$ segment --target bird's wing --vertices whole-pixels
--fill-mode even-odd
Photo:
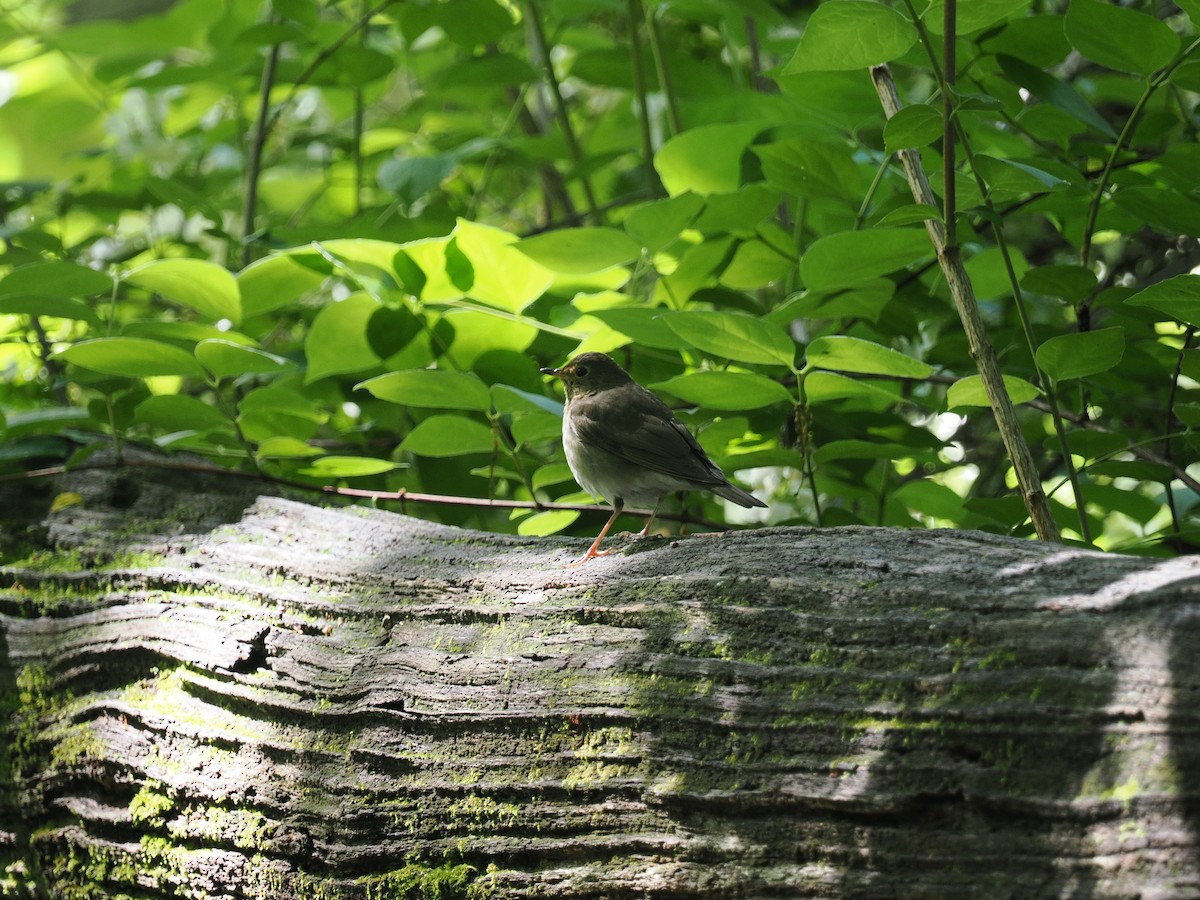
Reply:
[[[597,404],[594,397],[581,397],[573,402],[574,428],[585,443],[600,447],[630,463],[704,486],[719,486],[727,483],[725,476],[711,461],[690,432],[676,420],[668,407],[653,394],[637,385],[641,394],[633,404],[613,403]]]

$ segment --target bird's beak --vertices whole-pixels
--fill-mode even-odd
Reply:
[[[540,373],[562,379],[561,370],[557,368],[544,367],[539,369]]]

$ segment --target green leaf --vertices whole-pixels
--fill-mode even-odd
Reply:
[[[1025,290],[1042,295],[1062,298],[1071,303],[1077,303],[1087,297],[1097,286],[1097,277],[1090,269],[1079,266],[1065,265],[1048,265],[1031,269],[1022,276],[1020,283]]]
[[[379,186],[407,206],[439,188],[442,182],[448,178],[458,164],[458,159],[451,155],[428,156],[406,156],[387,160],[380,165],[376,176]]]
[[[781,384],[759,375],[751,373],[716,371],[703,371],[678,376],[653,384],[654,388],[663,390],[687,402],[711,409],[732,411],[756,409],[776,403],[794,403],[794,398]]]
[[[309,384],[325,376],[365,371],[379,365],[381,360],[372,349],[368,336],[368,328],[371,318],[381,305],[365,294],[353,294],[345,299],[328,305],[318,313],[305,339],[305,348],[308,364],[305,381]]]
[[[309,465],[299,469],[298,474],[319,479],[335,479],[370,476],[388,472],[397,468],[397,464],[388,460],[370,457],[344,456],[326,456],[314,461]]]
[[[420,456],[433,457],[451,457],[477,453],[492,453],[494,446],[494,437],[491,429],[475,420],[455,415],[434,415],[418,423],[401,444],[401,449]]]
[[[74,263],[63,261],[50,261],[34,263],[19,267],[0,280],[0,295],[27,294],[47,295],[57,297],[78,298],[111,293],[114,281],[106,274]]]
[[[100,319],[89,305],[81,301],[64,297],[33,294],[0,295],[0,314],[54,317],[84,321],[94,325],[100,324]]]
[[[1124,301],[1128,305],[1151,308],[1179,322],[1196,327],[1200,327],[1200,275],[1190,274],[1182,274],[1159,282],[1135,294]]]
[[[125,281],[143,289],[158,294],[176,303],[192,308],[211,320],[227,319],[236,324],[240,322],[242,313],[238,284],[232,274],[218,265],[200,259],[180,258],[157,260],[132,270],[123,277]]]
[[[947,486],[925,478],[902,485],[892,496],[895,500],[918,514],[957,523],[964,514],[963,498]]]
[[[231,426],[230,419],[216,407],[186,395],[168,394],[148,397],[137,406],[134,412],[134,422],[151,425],[165,432],[198,431],[202,432],[216,428],[227,428]]]
[[[1179,39],[1166,24],[1152,16],[1102,0],[1071,0],[1064,22],[1066,36],[1073,46],[1086,58],[1113,69],[1147,76],[1169,63],[1180,47]]]
[[[355,388],[366,390],[379,399],[412,407],[461,409],[487,411],[490,407],[490,395],[488,387],[475,375],[436,369],[413,369],[404,371],[391,372],[359,383]]]
[[[990,403],[981,376],[976,374],[962,378],[949,387],[947,394],[947,408],[952,409],[963,407],[989,407]],[[1038,397],[1041,393],[1036,386],[1025,380],[1015,376],[1003,375],[1002,378],[1011,401],[1015,404],[1025,403]]]
[[[656,253],[671,244],[692,222],[704,207],[704,199],[695,194],[686,192],[677,196],[641,204],[630,210],[623,223],[626,232],[649,253]]]
[[[897,11],[869,0],[840,0],[820,5],[811,15],[793,57],[783,68],[784,75],[810,71],[834,71],[860,69],[892,60],[904,55],[916,43],[917,35],[912,23]]]
[[[672,197],[689,191],[702,195],[734,191],[741,185],[742,155],[755,137],[767,126],[763,123],[704,125],[689,129],[667,140],[655,154],[654,164],[665,188]]]
[[[878,320],[884,308],[893,297],[895,290],[895,283],[888,279],[878,278],[851,287],[822,292],[807,291],[793,297],[782,306],[771,312],[766,318],[785,326],[796,318],[831,318],[854,317],[865,318],[873,322]]]
[[[568,510],[545,510],[525,517],[519,522],[517,531],[519,535],[528,536],[545,536],[558,533],[572,524],[579,516],[578,511]]]
[[[593,227],[559,229],[521,240],[512,246],[550,271],[579,275],[596,272],[633,261],[640,255],[640,247],[624,232],[613,228]]]
[[[282,435],[267,438],[258,444],[255,455],[260,459],[287,459],[306,458],[320,455],[323,451],[297,438],[286,435]]]
[[[248,317],[264,314],[294,301],[304,295],[317,289],[327,277],[325,273],[304,265],[295,256],[288,254],[278,254],[258,260],[238,273],[237,281],[240,292],[243,316]]]
[[[1125,346],[1124,331],[1123,327],[1111,327],[1098,330],[1057,336],[1046,341],[1037,349],[1036,360],[1038,367],[1054,380],[1059,381],[1079,378],[1107,371],[1119,363],[1123,355]]]
[[[1079,121],[1092,127],[1111,138],[1117,138],[1116,132],[1068,83],[1018,58],[1001,53],[997,58],[1002,69],[1017,86],[1025,88],[1038,100],[1051,104]]]
[[[453,235],[456,246],[472,264],[474,276],[470,287],[466,289],[468,296],[482,303],[514,313],[521,311],[544,293],[554,280],[554,273],[523,252],[518,252],[516,237],[501,229],[470,222],[460,218],[457,223]]]
[[[967,0],[956,5],[956,33],[960,36],[973,33],[1003,20],[1015,18],[1026,11],[1030,4],[1030,0]],[[931,33],[939,35],[943,34],[944,0],[934,0],[922,15],[922,20]]]
[[[883,386],[877,383],[852,378],[832,372],[817,371],[807,374],[804,379],[805,395],[810,404],[837,400],[864,401],[871,409],[884,409],[901,400],[900,389],[898,385]]]
[[[312,400],[297,391],[274,385],[249,391],[239,404],[238,424],[247,440],[261,442],[275,436],[288,436],[301,440],[307,440],[316,434],[320,426],[328,420],[328,415],[317,407]]]
[[[833,335],[817,338],[808,345],[806,355],[808,367],[864,374],[871,374],[922,379],[933,373],[933,367],[890,348],[859,338]]]
[[[785,193],[808,198],[824,198],[858,203],[862,178],[861,168],[854,157],[855,150],[850,145],[796,137],[749,148],[760,160],[765,178],[772,185]]]
[[[75,344],[56,354],[55,358],[64,359],[78,366],[111,375],[136,378],[162,376],[185,376],[204,377],[204,371],[192,354],[169,344],[141,338],[114,337],[89,340]]]
[[[686,349],[689,344],[667,325],[663,309],[658,307],[628,306],[593,311],[590,315],[630,340],[643,346],[655,349],[678,350]]]
[[[248,347],[231,341],[215,339],[208,339],[198,343],[195,348],[195,356],[208,371],[217,378],[236,377],[247,374],[276,374],[290,365],[289,361],[283,358],[252,347]]]
[[[824,291],[857,285],[930,257],[933,252],[932,245],[924,229],[892,229],[876,227],[868,230],[836,233],[820,238],[811,245],[801,261],[801,274],[807,289]]]
[[[663,313],[662,317],[668,327],[692,346],[708,354],[740,362],[792,366],[795,354],[795,343],[781,328],[758,318],[742,314],[711,311],[690,311],[684,312]]]
[[[881,217],[876,226],[896,227],[925,222],[929,220],[942,222],[942,215],[940,209],[927,204],[907,204],[891,210]]]
[[[894,153],[902,149],[923,147],[940,138],[943,132],[942,114],[941,110],[926,104],[914,104],[902,108],[885,123],[884,134],[885,148],[888,153]]]
[[[978,153],[975,158],[978,170],[992,192],[1006,191],[1016,194],[1037,193],[1062,189],[1068,186],[1068,182],[1034,166],[1008,159],[1001,159]]]

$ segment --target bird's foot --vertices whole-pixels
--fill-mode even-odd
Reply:
[[[613,550],[597,550],[593,547],[586,553],[577,559],[568,564],[565,568],[572,568],[581,565],[589,560],[593,558],[610,555]]]

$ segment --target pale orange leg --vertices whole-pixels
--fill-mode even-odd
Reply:
[[[592,544],[583,556],[569,564],[569,566],[577,566],[590,559],[600,556],[608,555],[611,551],[598,551],[599,545],[623,510],[623,501],[620,497],[613,500],[614,511]]]
[[[647,520],[646,524],[640,533],[640,536],[644,537],[649,535],[650,529],[664,498],[660,498],[653,509],[651,516]]]

